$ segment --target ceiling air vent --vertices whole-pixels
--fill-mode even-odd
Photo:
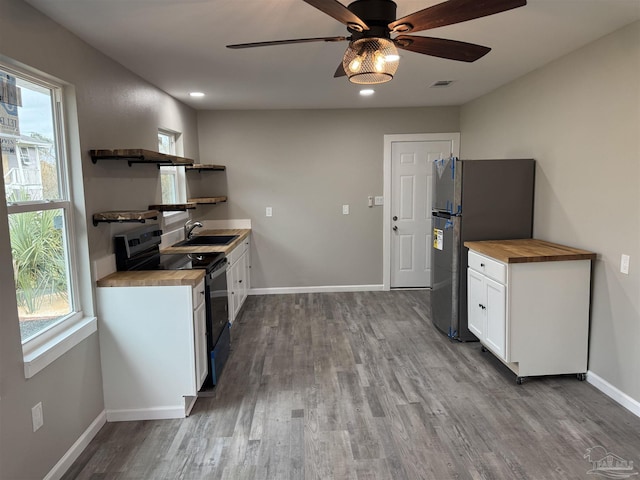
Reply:
[[[430,85],[430,88],[442,88],[450,86],[454,81],[452,80],[439,80],[441,81],[437,81]]]

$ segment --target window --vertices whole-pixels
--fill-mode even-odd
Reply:
[[[185,184],[184,167],[160,166],[160,181],[162,189],[162,203],[166,204],[183,203],[187,202],[187,194]],[[178,146],[180,134],[169,130],[160,129],[158,132],[158,152],[173,155],[179,155]],[[169,217],[173,221],[181,220],[186,216],[178,212],[165,212],[164,217],[166,221]]]
[[[62,107],[62,87],[41,78],[12,70],[7,66],[0,64],[0,140],[2,148],[2,171],[4,180],[17,303],[21,337],[26,358],[29,347],[42,349],[42,345],[68,325],[79,321],[82,316],[77,288],[76,265],[72,234],[73,210],[68,180],[68,164],[65,149],[66,143]]]

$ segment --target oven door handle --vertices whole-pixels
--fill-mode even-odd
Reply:
[[[226,273],[227,266],[227,262],[225,261],[224,261],[214,270],[210,273],[208,275],[211,280],[213,280]]]

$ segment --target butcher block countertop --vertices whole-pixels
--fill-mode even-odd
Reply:
[[[209,230],[197,229],[193,232],[196,236],[233,235],[239,235],[234,241],[227,245],[192,246],[168,247],[161,250],[161,253],[217,253],[219,252],[227,254],[240,244],[250,234],[251,230],[249,229],[221,229]]]
[[[205,274],[205,269],[195,269],[191,270],[167,270],[145,271],[121,271],[115,272],[97,281],[97,287],[125,287],[148,286],[188,286],[195,287],[201,282]]]
[[[204,277],[205,270],[200,269],[192,270],[165,270],[143,271],[121,271],[115,272],[97,281],[97,287],[124,287],[147,286],[178,286],[189,285],[193,287],[197,286]],[[198,246],[168,247],[162,250],[161,253],[212,253],[221,252],[225,254],[231,251],[243,241],[250,233],[251,229],[227,229],[205,230],[201,229],[196,232],[200,235],[238,235],[238,238],[228,245],[218,246]]]
[[[476,252],[506,263],[524,263],[558,261],[581,260],[593,260],[597,257],[595,253],[587,251],[536,239],[517,239],[515,240],[506,240],[472,241],[464,242],[464,246]]]

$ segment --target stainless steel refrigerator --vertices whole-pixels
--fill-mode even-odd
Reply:
[[[533,233],[533,219],[535,164],[533,159],[485,160],[461,160],[452,158],[433,161],[433,240],[431,308],[431,319],[436,327],[451,338],[462,341],[476,341],[476,337],[468,330],[467,311],[467,267],[468,249],[462,245],[465,241],[531,238]]]

